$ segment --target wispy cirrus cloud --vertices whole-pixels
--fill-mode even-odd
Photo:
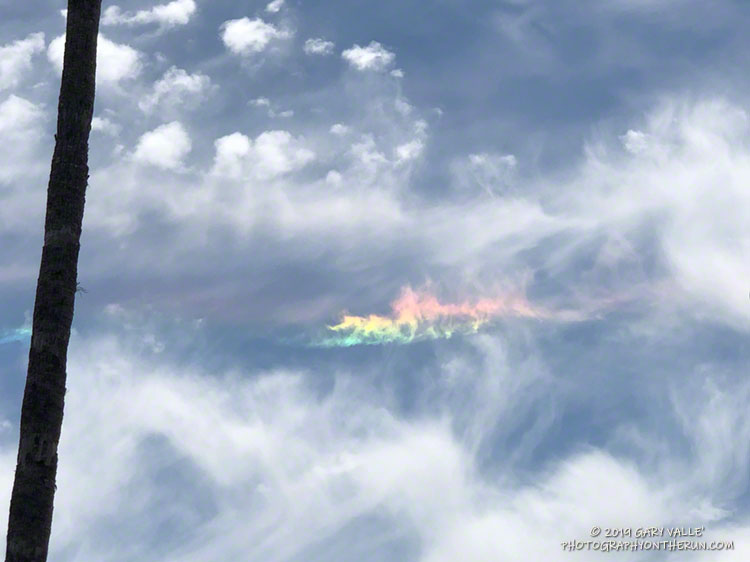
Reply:
[[[364,368],[335,374],[336,386],[321,394],[310,388],[309,373],[279,370],[252,374],[233,372],[205,374],[193,365],[172,366],[164,352],[154,353],[138,329],[129,335],[73,340],[69,370],[77,374],[67,396],[69,410],[60,450],[61,462],[53,552],[64,558],[71,547],[91,558],[194,561],[229,558],[232,552],[282,562],[323,553],[329,559],[341,550],[360,549],[380,561],[395,549],[423,545],[417,560],[444,562],[461,555],[473,562],[484,562],[502,555],[564,561],[571,555],[560,546],[599,522],[615,520],[618,525],[639,527],[652,518],[664,525],[705,525],[709,540],[736,540],[734,554],[745,555],[746,520],[729,521],[720,506],[740,488],[748,477],[725,467],[746,468],[749,458],[744,447],[730,457],[720,443],[750,433],[741,416],[748,385],[722,387],[713,383],[716,374],[704,373],[690,392],[678,392],[662,414],[677,425],[694,448],[684,457],[673,447],[654,446],[646,427],[620,426],[620,442],[650,453],[646,461],[593,446],[559,455],[543,468],[519,471],[516,454],[532,455],[547,427],[572,406],[561,392],[552,396],[541,365],[530,356],[519,364],[507,354],[513,340],[484,336],[474,349],[447,353],[448,362],[421,379],[428,399],[419,409],[419,419],[397,412],[392,402],[398,376],[372,378]],[[504,463],[489,475],[479,469],[476,440],[497,440]],[[526,410],[543,407],[549,418],[538,428],[527,428],[523,445],[506,444]],[[100,476],[92,481],[78,477],[98,450]],[[11,475],[15,442],[0,449],[3,474]],[[111,538],[107,541],[83,541],[94,523]],[[153,521],[170,521],[171,534],[153,530]],[[349,532],[361,525],[374,540],[368,542]],[[187,529],[192,539],[176,540]],[[599,491],[604,488],[613,490],[606,498]],[[168,469],[169,481],[159,478]]]
[[[56,560],[196,562],[205,560],[483,562],[505,559],[569,561],[559,542],[587,536],[592,525],[705,524],[713,539],[735,539],[735,557],[748,558],[748,446],[746,354],[750,153],[744,65],[748,11],[739,3],[702,4],[696,0],[614,2],[585,7],[574,1],[433,3],[429,11],[408,3],[358,3],[355,10],[324,2],[259,2],[246,10],[220,3],[167,17],[155,9],[188,2],[124,3],[105,31],[123,50],[101,61],[90,175],[80,273],[86,292],[77,299],[52,551]],[[36,42],[28,43],[0,108],[0,250],[0,309],[9,328],[32,306],[58,92]],[[7,504],[16,452],[14,428],[23,391],[24,343],[1,345],[0,494]],[[27,20],[20,9],[11,17],[23,34],[1,40],[6,46],[29,40],[28,30],[59,36],[61,21]],[[331,346],[290,345],[290,333]],[[383,32],[383,14],[400,19]],[[290,41],[295,24],[303,38]],[[176,33],[142,33],[159,27]]]

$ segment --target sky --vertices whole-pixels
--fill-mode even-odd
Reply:
[[[562,542],[591,540],[591,528],[702,527],[706,540],[734,542],[734,550],[690,553],[695,562],[750,560],[750,298],[750,5],[742,0],[407,0],[135,1],[103,5],[88,187],[72,339],[50,558],[56,562],[237,560],[265,562],[599,560],[600,551],[565,552]],[[0,527],[5,527],[14,468],[64,43],[65,1],[0,2],[0,506]],[[609,554],[625,561],[685,560],[683,553],[634,551]]]

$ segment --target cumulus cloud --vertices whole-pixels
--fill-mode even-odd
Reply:
[[[144,211],[162,213],[177,229],[191,221],[190,230],[201,230],[218,217],[237,233],[245,233],[249,229],[266,228],[296,236],[308,233],[313,244],[322,244],[337,232],[351,232],[356,239],[364,238],[365,228],[384,233],[377,243],[387,243],[389,229],[405,220],[396,193],[407,190],[408,178],[426,144],[425,123],[420,124],[416,107],[407,115],[397,112],[395,99],[406,105],[405,97],[384,91],[344,125],[332,129],[334,135],[352,134],[348,142],[333,142],[327,131],[319,131],[327,137],[323,140],[314,132],[307,138],[282,130],[270,130],[250,137],[239,132],[217,143],[213,164],[204,170],[181,167],[187,143],[177,142],[171,150],[162,149],[159,135],[146,133],[136,144],[130,156],[92,171],[92,181],[103,187],[88,200],[87,221],[93,227],[122,237],[136,232]],[[140,101],[141,108],[164,115],[166,121],[184,122],[184,117],[176,111],[170,115],[169,107],[190,103],[207,82],[198,75],[171,68]],[[273,118],[291,120],[294,114],[291,108],[277,107],[269,98],[259,98],[248,103],[262,108]],[[156,179],[161,183],[160,197],[156,197],[139,187]],[[166,179],[157,172],[161,169],[180,169],[181,174]],[[119,206],[113,207],[110,192],[118,194]],[[172,103],[172,89],[176,86],[178,103]],[[175,140],[183,138],[175,129]]]
[[[262,52],[272,40],[287,38],[292,34],[288,31],[283,30],[258,18],[250,19],[244,16],[243,18],[224,22],[221,27],[221,38],[225,45],[232,53],[245,56]]]
[[[45,115],[43,108],[24,98],[15,95],[11,95],[0,102],[0,134],[6,143],[0,154],[0,233],[25,231],[33,225],[39,224],[35,219],[40,218],[43,211],[44,190],[39,190],[38,185],[44,182],[44,176],[49,170],[49,163],[41,159],[44,135]]]
[[[22,170],[27,167],[39,167],[32,164],[34,158],[33,149],[40,139],[44,115],[42,108],[28,100],[15,95],[11,95],[0,103],[0,132],[6,140],[7,144],[0,158],[0,183],[10,182],[22,175]]]
[[[334,170],[330,170],[326,176],[326,183],[332,185],[337,186],[341,184],[343,178],[340,172]]]
[[[395,99],[394,105],[397,111],[404,116],[408,116],[412,112],[413,108],[405,99],[399,97]]]
[[[192,145],[190,138],[180,122],[177,121],[162,125],[153,130],[143,134],[140,138],[134,152],[133,157],[136,162],[152,165],[164,169],[177,169],[182,166],[184,157],[190,152]]]
[[[350,127],[340,123],[335,123],[337,124],[332,125],[330,129],[331,133],[338,136],[342,136],[346,134],[350,131]]]
[[[349,153],[352,157],[355,164],[373,175],[377,173],[379,169],[387,167],[389,163],[388,159],[380,148],[372,135],[364,135],[350,147]]]
[[[332,54],[335,46],[335,44],[322,38],[310,38],[305,41],[303,49],[306,54],[311,55],[328,55]]]
[[[191,74],[183,69],[173,66],[153,85],[153,92],[149,94],[139,101],[139,108],[146,113],[152,113],[158,106],[173,112],[182,108],[195,108],[208,94],[212,87],[211,80],[207,75],[200,73]]]
[[[7,89],[16,87],[22,78],[23,74],[31,68],[31,62],[34,55],[43,51],[45,46],[44,33],[31,33],[24,39],[18,40],[12,43],[0,46],[0,91]]]
[[[278,112],[272,109],[270,110],[269,111],[269,116],[273,118],[277,117],[284,118],[290,118],[294,116],[294,111],[292,110],[285,110]]]
[[[640,131],[628,130],[626,134],[620,137],[623,144],[627,151],[633,154],[637,154],[644,151],[648,148],[648,140],[646,135]]]
[[[402,194],[408,187],[413,166],[405,164],[413,164],[419,159],[426,145],[427,137],[427,122],[400,111],[397,104],[389,100],[390,109],[380,106],[377,111],[381,123],[389,123],[387,140],[378,135],[364,134],[353,140],[347,152],[350,166],[346,171],[351,177],[356,177],[359,184],[373,186],[382,191],[391,191]],[[329,129],[331,133],[337,136],[347,135],[353,128],[338,124]],[[401,199],[399,194],[396,199]]]
[[[421,140],[417,139],[396,147],[396,156],[399,163],[407,162],[418,158],[421,154],[424,146]]]
[[[88,200],[87,224],[119,235],[135,232],[144,211],[159,212],[171,222],[173,228],[201,231],[218,219],[240,237],[258,229],[282,232],[287,236],[306,236],[309,244],[348,244],[380,232],[379,244],[391,239],[387,233],[405,220],[394,193],[405,188],[405,177],[411,173],[413,160],[399,161],[396,148],[416,140],[425,143],[425,124],[396,113],[392,96],[367,108],[383,134],[362,137],[356,134],[361,125],[358,118],[347,125],[352,134],[351,142],[330,143],[330,135],[304,137],[282,130],[270,130],[252,137],[239,131],[215,140],[214,163],[205,172],[195,167],[178,176],[160,177],[161,186],[158,197],[139,189],[142,184],[153,180],[145,169],[132,170],[126,162],[113,162],[110,167],[96,171],[91,181],[104,186]],[[279,119],[290,113],[277,109],[269,98],[258,98],[247,103],[263,109]],[[401,147],[402,156],[412,157],[416,145]],[[106,180],[110,175],[118,178],[117,186]],[[351,239],[341,238],[342,231],[349,233]],[[116,207],[109,204],[118,193]]]
[[[265,97],[259,97],[248,101],[248,105],[251,105],[257,108],[266,108],[267,114],[270,118],[289,118],[294,116],[294,111],[290,109],[283,110],[279,110],[278,106],[269,99]]]
[[[115,43],[100,34],[97,41],[97,71],[96,76],[98,84],[116,84],[121,81],[132,79],[138,76],[142,68],[141,53],[128,45]],[[65,35],[61,35],[50,42],[47,51],[47,56],[49,60],[58,70],[62,72],[65,42]]]
[[[283,6],[285,2],[285,0],[274,0],[269,3],[268,3],[266,7],[266,11],[270,13],[276,13],[280,11]]]
[[[378,42],[372,41],[369,45],[362,47],[356,44],[351,48],[343,51],[342,56],[351,66],[360,71],[372,70],[375,71],[383,70],[392,64],[395,59],[395,54],[384,47]]]
[[[43,115],[42,110],[37,106],[31,102],[15,95],[11,95],[0,104],[0,130],[6,135],[21,133],[24,129],[33,127],[37,123]]]
[[[217,139],[215,143],[216,154],[214,161],[213,174],[224,175],[236,178],[255,176],[264,179],[270,179],[300,169],[312,161],[315,155],[311,150],[305,147],[301,139],[295,139],[288,131],[277,130],[262,132],[254,141],[239,132]]]
[[[92,131],[102,132],[103,133],[115,137],[119,135],[121,130],[120,126],[109,119],[105,117],[96,116],[92,118],[91,127]]]
[[[169,28],[174,26],[187,24],[196,10],[195,0],[174,0],[166,4],[161,4],[145,10],[140,10],[134,13],[121,11],[120,7],[116,5],[110,6],[103,11],[102,18],[102,24],[106,26],[123,25],[134,25],[156,23],[163,27]]]
[[[269,107],[270,105],[270,100],[267,98],[263,97],[259,97],[259,98],[252,99],[249,103],[257,107]]]

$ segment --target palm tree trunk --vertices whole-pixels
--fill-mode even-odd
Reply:
[[[80,237],[88,175],[88,141],[94,105],[97,37],[102,0],[69,0],[64,61],[58,109],[57,133],[48,188],[44,241],[34,309],[28,370],[21,414],[19,450],[10,507],[7,541],[6,562],[46,562],[51,528],[57,466],[57,451],[62,425],[65,388],[67,351],[74,310]]]

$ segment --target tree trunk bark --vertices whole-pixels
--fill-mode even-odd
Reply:
[[[88,173],[88,142],[94,105],[97,37],[102,0],[69,0],[68,5],[65,50],[58,110],[57,132],[48,188],[44,240],[35,301],[27,377],[21,413],[19,448],[8,526],[6,562],[45,562],[47,558],[56,485],[57,451],[62,425],[66,375],[66,363],[77,281],[77,266]]]

